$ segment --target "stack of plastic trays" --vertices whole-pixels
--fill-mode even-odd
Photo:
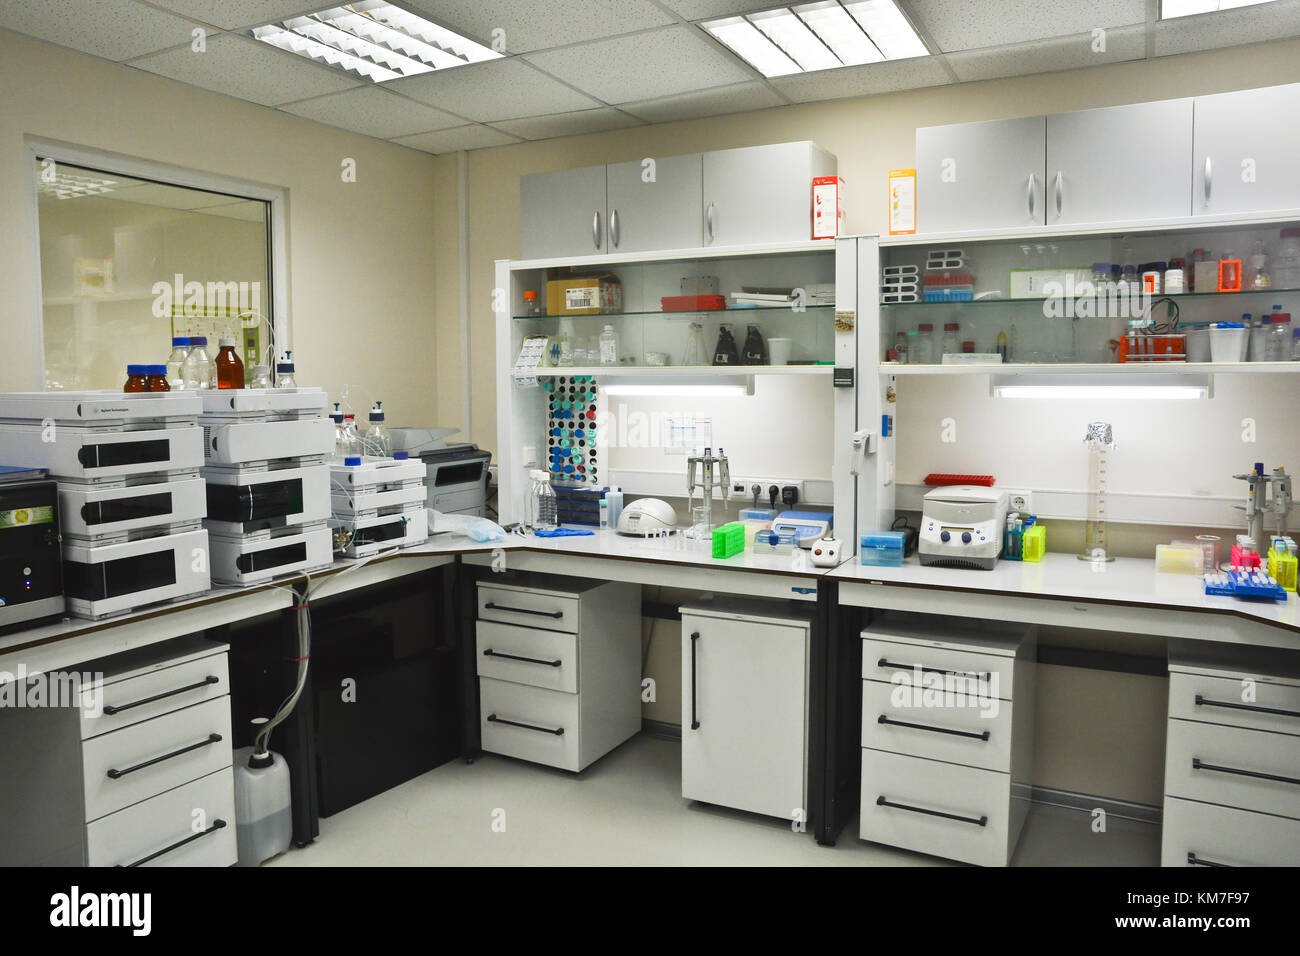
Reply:
[[[331,506],[333,521],[335,550],[350,558],[364,558],[383,551],[424,543],[428,534],[425,476],[426,470],[423,461],[409,459],[406,452],[397,452],[394,458],[356,456],[331,464]]]
[[[196,393],[124,393],[113,391],[14,393],[0,395],[0,463],[45,468],[58,481],[65,593],[70,614],[96,620],[204,592],[210,589],[208,536],[201,526],[205,510],[204,486],[198,472],[202,463],[202,432],[197,423],[200,406]]]
[[[881,304],[914,303],[918,301],[919,268],[914,265],[883,266],[881,282]]]
[[[332,562],[330,472],[327,460],[334,450],[334,424],[325,416],[326,394],[319,388],[286,388],[282,389],[232,389],[201,392],[204,453],[203,477],[207,483],[208,516],[205,522],[210,537],[213,581],[249,587],[285,575],[328,567]]]

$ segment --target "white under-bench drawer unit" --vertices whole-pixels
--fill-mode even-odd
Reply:
[[[1300,652],[1287,649],[1249,648],[1180,640],[1170,642],[1169,662],[1170,675],[1161,863],[1166,866],[1300,866]]]
[[[480,582],[477,587],[476,655],[480,700],[482,750],[577,772],[639,732],[641,703],[641,586],[617,582],[600,582],[538,574],[505,573]]]
[[[979,865],[1007,866],[1012,856],[1030,806],[1037,633],[1032,626],[1004,623],[983,623],[937,616],[888,613],[862,631],[863,660],[862,757],[860,838]]]

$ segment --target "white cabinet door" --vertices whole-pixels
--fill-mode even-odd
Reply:
[[[808,141],[708,152],[703,155],[704,245],[740,245],[809,240],[811,236],[811,200],[812,178],[834,174],[838,170],[835,158]]]
[[[1124,221],[1129,223],[1190,216],[1191,171],[1187,162],[1192,148],[1192,99],[1185,98],[1047,116],[1047,225],[1059,225]]]
[[[926,233],[969,231],[1044,225],[1045,123],[1044,116],[1018,119],[917,128],[916,135],[917,209],[918,232]]]
[[[685,798],[787,819],[805,810],[806,672],[807,628],[682,615],[683,650],[682,791]]]
[[[1300,84],[1279,86],[1198,97],[1194,101],[1194,133],[1192,214],[1205,215],[1261,212],[1300,208],[1300,113],[1296,105]]]
[[[703,234],[701,211],[702,193],[702,154],[655,158],[652,166],[641,160],[607,166],[608,222],[608,251],[612,253],[692,248],[701,246]]]
[[[608,251],[606,240],[606,167],[602,165],[549,173],[535,174],[522,177],[520,183],[520,253],[522,260],[594,255]]]

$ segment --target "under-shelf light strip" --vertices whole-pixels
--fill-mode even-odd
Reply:
[[[893,0],[823,0],[705,22],[703,28],[766,76],[772,77],[927,55],[929,51]]]

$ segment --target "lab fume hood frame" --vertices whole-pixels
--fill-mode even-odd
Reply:
[[[880,500],[891,470],[879,465],[888,445],[877,445],[884,391],[875,373],[874,352],[878,338],[878,253],[876,237],[849,238],[534,260],[498,260],[495,264],[495,307],[500,522],[508,525],[524,518],[529,468],[542,466],[546,431],[545,394],[526,374],[516,381],[516,362],[526,335],[547,333],[558,317],[525,315],[523,292],[543,288],[546,277],[558,269],[586,273],[614,272],[626,276],[623,312],[575,317],[591,326],[614,324],[617,330],[647,323],[640,345],[648,350],[662,324],[695,321],[741,325],[751,322],[792,332],[805,364],[724,367],[667,365],[576,366],[538,369],[538,380],[546,376],[594,376],[600,413],[606,383],[625,391],[670,393],[711,385],[748,393],[756,376],[791,376],[819,378],[833,393],[833,451],[830,480],[808,479],[819,488],[826,485],[825,502],[835,508],[837,536],[855,542],[858,527],[874,527],[886,512],[892,521],[893,499]],[[679,294],[678,277],[720,274],[724,293],[740,282],[770,285],[803,283],[805,274],[836,287],[836,303],[809,303],[801,309],[771,308],[661,312],[659,297]],[[645,489],[606,470],[596,485],[621,484],[627,496],[665,494],[663,481],[647,481]],[[854,444],[855,433],[871,433]],[[867,286],[859,293],[859,274]]]

